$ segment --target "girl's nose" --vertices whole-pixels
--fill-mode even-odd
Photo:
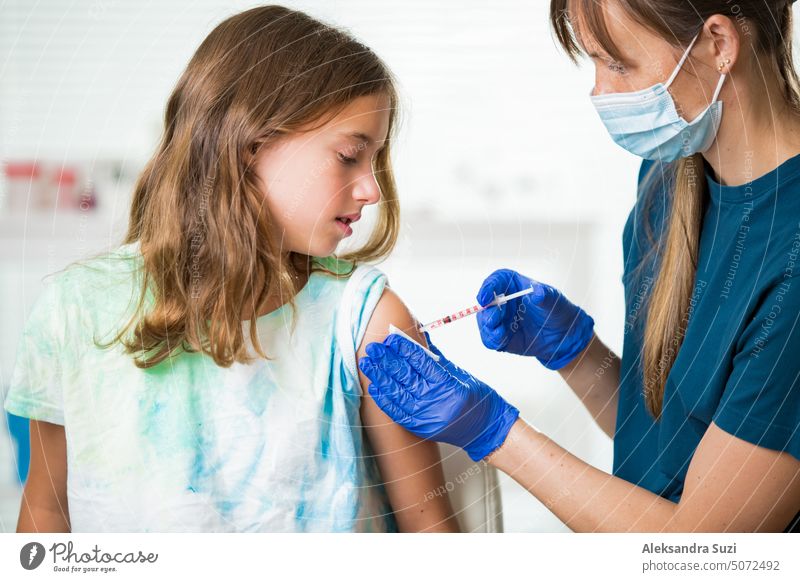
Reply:
[[[373,172],[369,171],[364,173],[355,181],[353,192],[353,197],[357,200],[362,201],[365,205],[377,203],[380,199],[381,193],[380,187]]]

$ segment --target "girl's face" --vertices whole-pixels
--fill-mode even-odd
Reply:
[[[341,240],[351,234],[354,222],[359,219],[363,208],[380,200],[381,193],[373,171],[373,160],[386,143],[389,126],[389,99],[384,95],[371,95],[358,98],[322,127],[305,132],[288,135],[258,154],[255,171],[262,185],[268,207],[276,223],[276,241],[283,253],[296,252],[314,256],[327,256],[333,253]]]

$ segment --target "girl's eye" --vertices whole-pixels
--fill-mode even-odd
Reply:
[[[349,157],[339,152],[337,152],[337,156],[340,162],[350,165],[354,164],[358,161],[355,158]]]

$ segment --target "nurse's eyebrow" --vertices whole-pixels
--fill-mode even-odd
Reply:
[[[606,54],[601,54],[595,51],[591,51],[586,53],[588,57],[604,60],[618,60],[616,59],[610,55]]]
[[[626,59],[620,58],[614,58],[613,56],[605,54],[599,54],[596,52],[586,52],[588,57],[597,59],[608,62],[608,61],[612,62],[629,67],[632,67],[632,63]]]

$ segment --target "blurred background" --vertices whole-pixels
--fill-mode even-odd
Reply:
[[[638,160],[611,143],[588,98],[594,75],[588,62],[578,69],[556,47],[548,26],[548,2],[527,0],[381,0],[284,1],[352,32],[381,55],[398,77],[403,95],[402,125],[394,154],[403,212],[403,230],[396,254],[379,266],[418,319],[425,322],[474,304],[482,280],[496,268],[508,267],[555,286],[594,317],[598,335],[619,354],[622,345],[623,321],[621,230],[634,201]],[[255,4],[220,0],[122,1],[5,0],[0,6],[0,319],[0,391],[6,391],[22,326],[40,290],[42,277],[87,254],[117,246],[125,230],[132,184],[160,138],[163,109],[171,89],[199,43],[221,19]],[[432,332],[432,339],[451,360],[474,373],[518,406],[526,419],[577,456],[603,470],[611,471],[612,447],[565,383],[534,360],[493,352],[482,347],[474,317]],[[14,531],[27,464],[27,420],[10,417],[0,432],[0,531]],[[569,530],[540,503],[509,478],[502,476],[505,531],[558,532]]]

